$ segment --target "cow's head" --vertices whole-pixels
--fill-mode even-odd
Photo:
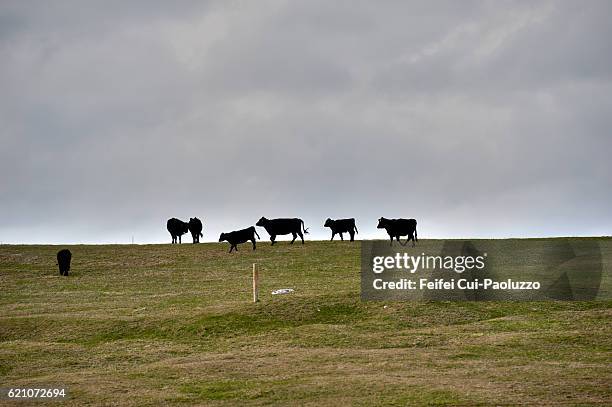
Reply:
[[[389,222],[388,223],[388,219],[381,217],[379,220],[377,227],[377,228],[382,229],[387,227]]]
[[[324,227],[332,227],[333,223],[333,220],[330,218],[328,218],[325,222]]]
[[[219,242],[221,242],[225,240],[226,240],[226,235],[225,233],[221,233],[220,237],[219,238]]]
[[[257,226],[263,227],[268,221],[268,219],[264,217],[261,217],[259,221],[256,223],[256,227]]]

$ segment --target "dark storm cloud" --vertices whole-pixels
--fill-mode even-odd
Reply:
[[[612,119],[612,29],[608,21],[612,8],[609,2],[233,2],[3,2],[0,8],[0,182],[0,239],[4,242],[125,242],[166,241],[165,219],[203,217],[206,240],[214,240],[219,233],[253,224],[261,216],[301,216],[317,238],[328,236],[320,226],[326,217],[357,217],[361,237],[378,237],[375,227],[377,217],[417,217],[421,237],[578,235],[609,234],[612,224],[608,208],[612,189],[610,160]]]

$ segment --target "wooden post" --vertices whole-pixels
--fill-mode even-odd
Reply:
[[[253,301],[254,303],[258,302],[258,271],[254,262],[253,264]]]

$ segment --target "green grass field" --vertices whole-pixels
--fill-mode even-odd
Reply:
[[[244,244],[238,253],[228,254],[227,244],[68,246],[74,255],[70,277],[60,277],[54,258],[59,246],[0,246],[0,387],[31,387],[39,385],[65,385],[71,396],[60,405],[294,405],[515,405],[612,405],[612,301],[570,302],[360,302],[360,243],[308,242],[303,246],[281,242],[273,248],[263,240],[254,253]],[[251,264],[258,263],[261,277],[261,302],[251,303]],[[611,270],[612,238],[601,238],[605,270]],[[547,239],[504,241],[508,245],[538,245]],[[295,288],[293,294],[272,296],[273,288]],[[25,405],[14,401],[0,400],[5,405]]]

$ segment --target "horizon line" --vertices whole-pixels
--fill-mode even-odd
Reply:
[[[137,246],[160,245],[186,245],[209,244],[219,244],[226,245],[228,242],[208,241],[196,243],[188,242],[176,244],[156,242],[142,243],[112,243],[108,242],[100,243],[8,243],[0,242],[0,246],[90,246]],[[441,238],[437,237],[420,239],[425,241],[454,240],[524,240],[547,239],[583,239],[596,238],[600,239],[607,238],[612,238],[612,235],[600,235],[598,236],[590,235],[588,236],[550,236],[528,237],[465,237]],[[336,240],[332,241],[328,239],[312,239],[305,242],[344,242],[351,243],[351,240]],[[384,239],[355,239],[354,242],[371,241],[389,241],[389,239]],[[257,242],[269,242],[269,240],[262,239]],[[277,240],[277,242],[287,242],[290,240]],[[299,245],[301,243],[293,243]]]

